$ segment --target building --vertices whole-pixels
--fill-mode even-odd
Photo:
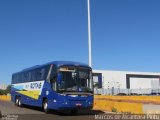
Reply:
[[[93,70],[93,79],[95,87],[97,87],[99,89],[106,89],[114,90],[112,89],[127,90],[132,90],[132,92],[137,93],[139,93],[139,91],[145,90],[145,94],[146,93],[150,93],[154,91],[152,90],[156,90],[160,91],[160,73],[144,72],[136,72],[122,71],[118,71],[100,70]],[[146,92],[147,89],[148,92]]]
[[[6,90],[8,85],[4,84],[0,84],[0,89],[2,90]]]

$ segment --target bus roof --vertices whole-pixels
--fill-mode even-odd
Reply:
[[[83,63],[70,61],[53,61],[45,64],[33,66],[22,70],[22,71],[19,72],[23,72],[28,71],[34,69],[35,69],[48,65],[53,64],[57,66],[57,67],[65,65],[71,65],[78,66],[91,67],[88,65]],[[18,71],[17,73],[19,73]]]

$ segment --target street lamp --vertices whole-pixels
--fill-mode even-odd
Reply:
[[[90,16],[90,0],[87,0],[88,8],[88,41],[89,55],[89,66],[92,67],[92,54],[91,41],[91,29]]]

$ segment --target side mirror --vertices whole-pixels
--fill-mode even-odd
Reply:
[[[58,73],[57,81],[59,84],[62,80],[62,74],[60,73]]]

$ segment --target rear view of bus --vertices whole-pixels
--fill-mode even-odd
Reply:
[[[22,106],[23,104],[41,107],[43,107],[44,111],[47,112],[51,109],[58,110],[69,110],[73,113],[75,113],[80,109],[92,109],[93,105],[93,88],[92,73],[92,69],[87,65],[82,63],[74,62],[54,61],[54,62],[24,70],[20,72],[13,74],[12,79],[12,89],[11,93],[12,97],[12,101],[18,106]],[[22,76],[29,76],[24,78]],[[20,79],[17,77],[21,76]]]

